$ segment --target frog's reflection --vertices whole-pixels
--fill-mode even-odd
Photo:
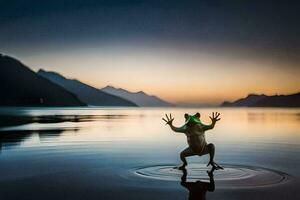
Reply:
[[[187,182],[187,170],[185,169],[183,169],[183,174],[181,178],[181,185],[186,188],[189,192],[189,200],[205,200],[206,198],[206,193],[207,191],[212,192],[215,190],[215,184],[213,176],[214,169],[211,169],[213,170],[207,172],[207,173],[209,177],[209,182],[195,181],[197,182]]]

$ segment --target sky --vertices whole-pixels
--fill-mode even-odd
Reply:
[[[160,0],[112,0],[108,1],[98,0],[0,0],[0,52],[15,57],[34,70],[43,69],[58,72],[67,77],[78,79],[95,87],[100,88],[109,85],[126,89],[135,92],[141,90],[160,97],[173,103],[218,104],[226,100],[231,101],[246,96],[250,93],[266,94],[270,95],[295,93],[300,91],[300,11],[300,3],[267,1],[247,1],[231,0],[223,1],[201,0],[194,1]]]

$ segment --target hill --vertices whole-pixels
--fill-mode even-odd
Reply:
[[[58,73],[54,72],[50,72],[40,69],[38,72],[39,75],[58,85],[59,85],[70,92],[76,94],[79,99],[83,102],[89,105],[94,106],[137,106],[136,104],[130,101],[114,95],[106,93],[100,90],[79,81],[74,79],[68,79]]]
[[[130,92],[126,90],[120,88],[116,88],[111,86],[107,86],[101,89],[101,90],[107,93],[118,96],[131,101],[135,103],[139,106],[144,107],[168,107],[173,106],[172,104],[157,97],[152,95],[149,95],[141,91],[134,93],[135,92]]]
[[[288,95],[272,95],[274,96],[261,95],[251,94],[246,97],[233,102],[225,102],[221,104],[221,106],[226,107],[300,107],[300,91],[299,93]]]
[[[84,106],[85,104],[80,101],[75,95],[67,91],[63,88],[38,75],[33,71],[16,59],[11,57],[0,54],[0,106]]]

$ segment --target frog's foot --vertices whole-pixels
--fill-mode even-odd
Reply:
[[[182,164],[183,165],[174,167],[174,169],[183,170],[187,169],[185,167],[188,165]]]
[[[186,165],[182,165],[177,168],[180,170],[185,170],[186,168],[185,169]]]
[[[221,170],[225,169],[213,161],[210,161],[207,166],[212,165],[212,169],[215,170],[216,170],[223,169]]]

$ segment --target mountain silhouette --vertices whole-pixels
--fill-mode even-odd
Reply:
[[[271,96],[263,95],[250,94],[245,98],[243,98],[233,102],[225,102],[221,104],[221,106],[226,107],[300,107],[300,91],[299,93],[288,95],[275,95]]]
[[[111,86],[107,86],[101,89],[101,90],[107,93],[118,96],[131,101],[135,103],[139,106],[144,107],[166,107],[173,106],[172,104],[159,98],[155,96],[149,95],[141,91],[134,93],[135,92],[130,92],[126,90],[120,88],[116,88]]]
[[[67,91],[63,88],[38,75],[26,66],[16,59],[5,55],[0,54],[0,106],[84,106],[85,104],[80,101],[75,95]]]
[[[46,71],[42,69],[41,68],[38,72],[39,75],[58,85],[59,85],[69,91],[77,95],[78,98],[83,102],[89,105],[94,106],[129,106],[133,107],[138,105],[130,101],[114,95],[106,93],[100,90],[79,81],[74,79],[68,79],[61,75],[59,73]]]

